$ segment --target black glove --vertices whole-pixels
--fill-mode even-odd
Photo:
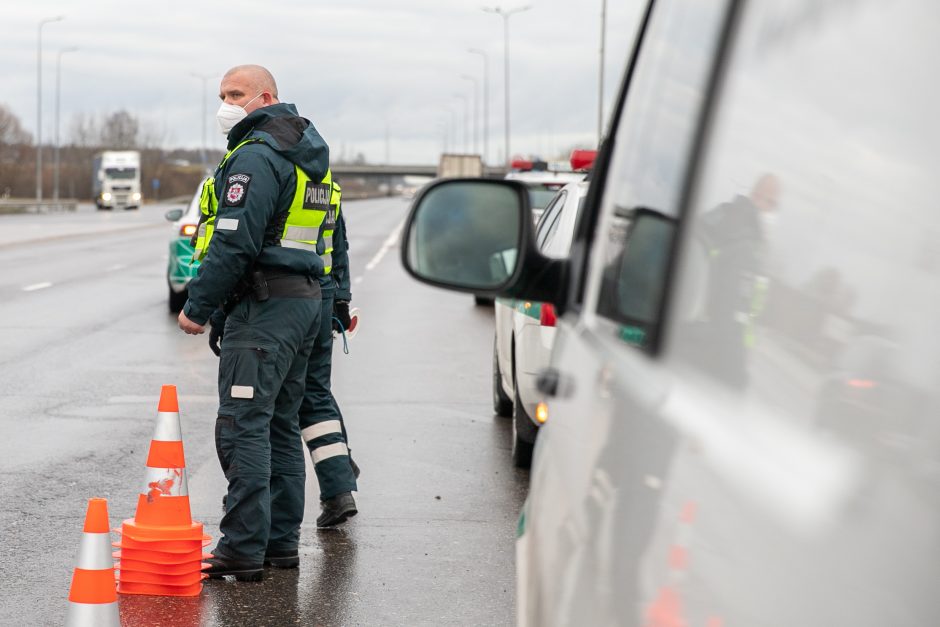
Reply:
[[[332,327],[334,331],[341,332],[345,330],[348,330],[351,325],[351,320],[349,310],[349,305],[348,301],[338,300],[334,302]]]
[[[215,325],[210,325],[209,340],[208,338],[209,347],[216,356],[220,356],[221,350],[219,344],[223,337],[223,327]]]

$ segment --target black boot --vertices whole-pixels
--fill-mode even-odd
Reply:
[[[344,522],[349,518],[356,515],[358,512],[354,499],[351,492],[345,492],[329,499],[320,501],[322,512],[317,519],[317,527],[322,528],[335,526]]]
[[[297,549],[291,550],[268,550],[265,555],[264,560],[264,565],[282,569],[290,569],[299,567],[299,554]]]
[[[237,581],[250,582],[262,581],[263,577],[263,569],[261,564],[250,562],[243,560],[232,558],[216,552],[214,557],[206,559],[206,563],[210,564],[210,567],[204,571],[210,578],[215,579],[222,578],[226,576],[234,576]]]

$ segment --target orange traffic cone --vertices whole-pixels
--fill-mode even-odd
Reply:
[[[74,570],[69,595],[69,608],[66,621],[67,627],[120,627],[120,621],[115,584],[114,567],[110,547],[110,531],[106,499],[100,498],[89,499],[77,564]]]
[[[118,569],[118,592],[132,594],[149,594],[179,596],[195,596],[201,591],[205,558],[210,557],[201,551],[211,539],[203,533],[202,523],[192,521],[176,390],[176,386],[164,385],[160,396],[157,421],[148,456],[146,486],[139,496],[135,518],[123,521],[120,531],[123,539],[115,545],[122,549],[114,555],[120,558]]]

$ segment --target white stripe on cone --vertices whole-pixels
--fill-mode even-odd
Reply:
[[[146,474],[145,485],[142,494],[154,494],[154,496],[188,496],[188,484],[186,468],[158,468],[146,467]]]
[[[66,620],[65,627],[121,627],[118,602],[102,604],[90,604],[70,602],[69,608]]]
[[[111,540],[110,533],[97,533],[83,532],[76,567],[85,570],[103,570],[113,568],[113,561],[111,553]]]
[[[154,434],[151,440],[158,441],[182,441],[181,435],[180,418],[178,412],[158,412]]]

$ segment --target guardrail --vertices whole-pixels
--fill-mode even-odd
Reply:
[[[76,211],[78,203],[78,201],[73,199],[54,201],[45,201],[38,203],[34,200],[20,199],[0,199],[0,214],[17,213],[53,213],[67,211]]]

